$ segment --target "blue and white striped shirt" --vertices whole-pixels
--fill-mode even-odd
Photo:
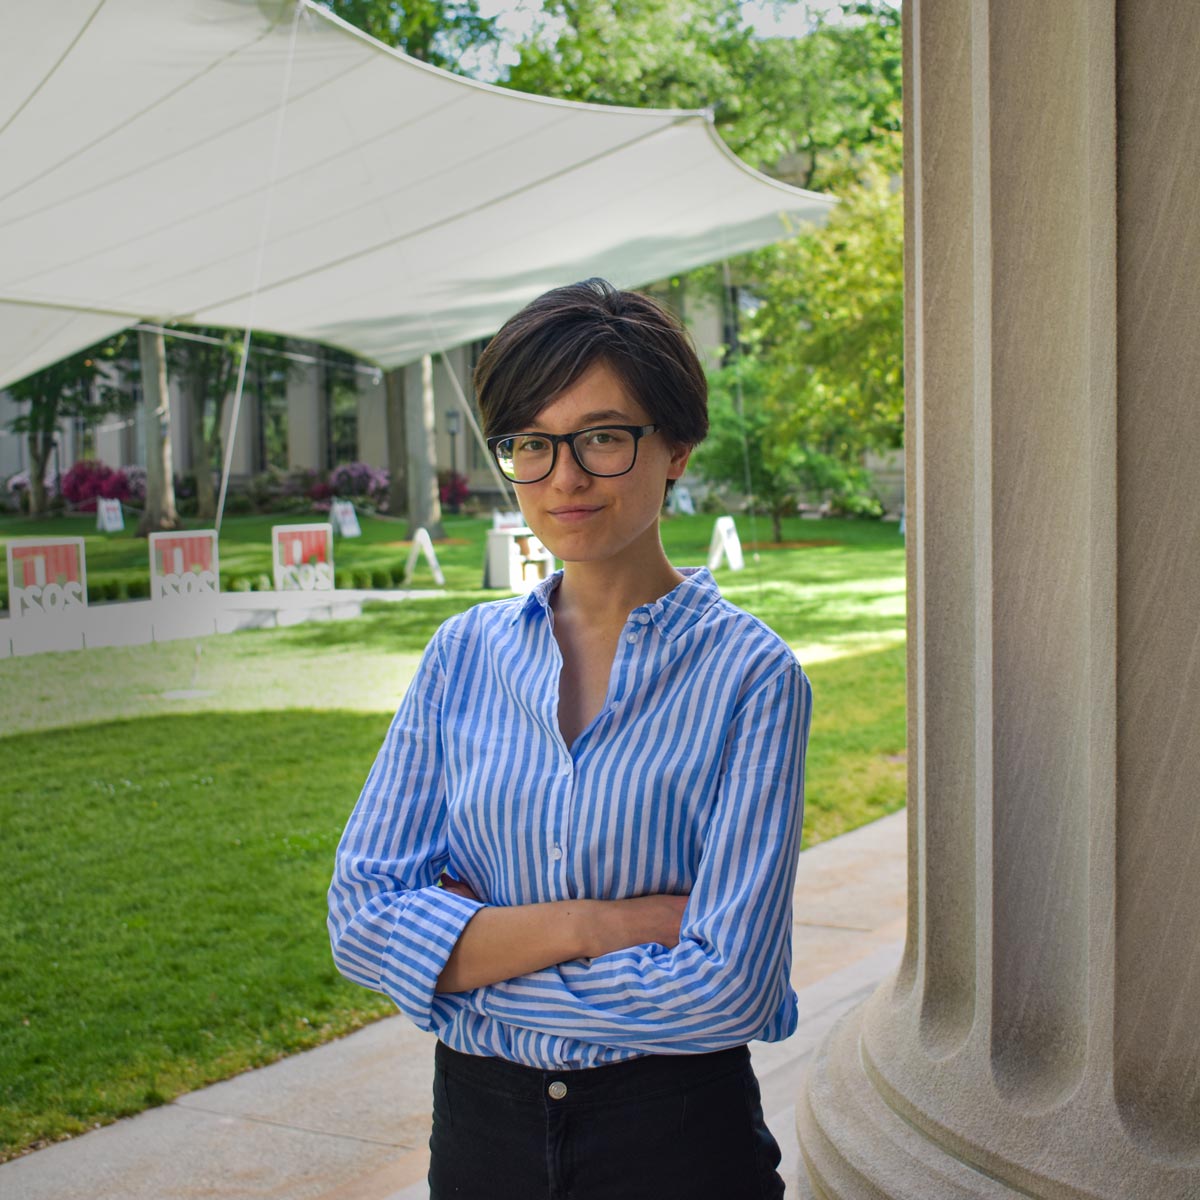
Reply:
[[[526,596],[482,604],[446,621],[434,636],[394,719],[342,839],[330,892],[330,930],[337,967],[350,979],[387,994],[416,1024],[462,1052],[500,1057],[542,1069],[586,1067],[652,1053],[702,1053],[754,1040],[782,1040],[796,1028],[796,996],[790,985],[792,895],[800,840],[811,691],[792,651],[760,621],[722,599],[709,571],[700,568],[662,599],[632,611],[618,645],[604,707],[569,748],[561,736],[557,714],[562,658],[553,635],[550,599],[558,574]],[[574,898],[613,899],[652,893],[689,894],[677,947],[647,944],[563,964],[469,992],[436,995],[435,984],[463,928],[481,905],[436,886],[442,870],[468,883],[488,904],[511,905]]]

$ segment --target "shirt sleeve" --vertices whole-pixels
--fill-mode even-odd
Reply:
[[[449,857],[446,829],[446,801],[439,718],[444,679],[439,653],[440,630],[423,656],[416,675],[393,720],[338,847],[333,879],[329,891],[329,929],[336,966],[350,980],[386,994],[422,1029],[433,1030],[446,1020],[445,1004],[435,1004],[435,985],[464,927],[483,905],[436,886]]]
[[[802,825],[804,765],[811,710],[811,688],[799,665],[793,662],[745,697],[727,732],[723,770],[695,882],[686,907],[678,946],[646,944],[588,960],[577,960],[480,989],[473,998],[487,1015],[509,1025],[647,1053],[697,1053],[726,1048],[762,1036],[790,993],[792,901]]]

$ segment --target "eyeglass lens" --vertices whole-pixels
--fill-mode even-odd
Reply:
[[[573,436],[573,446],[578,459],[586,471],[599,476],[621,475],[632,468],[636,451],[636,437],[627,430],[616,427],[600,427],[581,431]],[[534,433],[506,438],[496,444],[496,456],[503,472],[515,482],[536,481],[550,474],[554,460],[556,444]]]

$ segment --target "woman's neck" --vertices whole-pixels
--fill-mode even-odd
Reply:
[[[623,623],[631,611],[642,605],[653,603],[675,588],[685,578],[669,563],[664,554],[656,563],[614,569],[612,563],[567,562],[564,566],[563,577],[555,593],[553,604],[556,612],[576,620],[598,625]]]

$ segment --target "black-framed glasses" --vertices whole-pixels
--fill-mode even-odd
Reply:
[[[525,484],[538,482],[550,475],[556,465],[559,444],[567,444],[577,464],[588,474],[606,478],[619,476],[631,471],[636,461],[638,443],[642,437],[655,433],[661,428],[654,424],[642,425],[607,425],[591,427],[560,435],[534,431],[519,434],[492,436],[486,441],[504,475],[514,483]]]

